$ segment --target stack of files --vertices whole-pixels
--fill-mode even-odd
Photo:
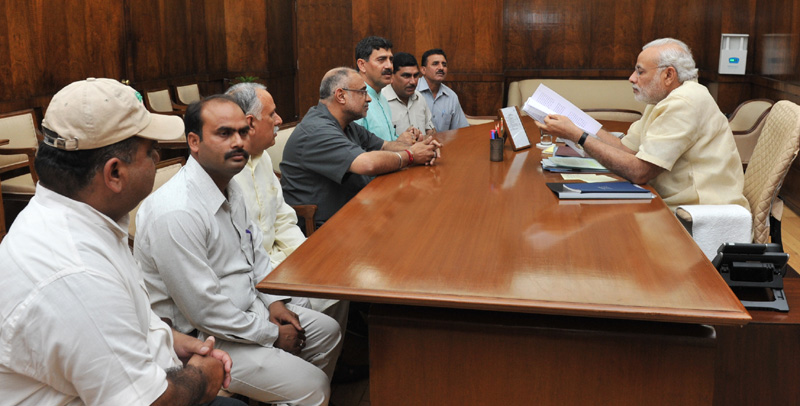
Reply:
[[[547,186],[557,195],[559,199],[652,199],[655,195],[646,189],[628,182],[603,182],[601,183],[547,183]]]
[[[567,157],[552,156],[552,157],[541,159],[542,166],[545,171],[554,172],[580,172],[603,173],[609,172],[608,170],[593,158]]]

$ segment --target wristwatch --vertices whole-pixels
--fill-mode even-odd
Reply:
[[[583,146],[585,142],[589,135],[588,133],[584,131],[581,136],[578,142],[578,145]]]

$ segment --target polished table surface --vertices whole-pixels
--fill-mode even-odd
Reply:
[[[259,289],[288,294],[329,297],[379,303],[514,312],[722,325],[745,325],[751,317],[660,198],[649,201],[559,201],[544,183],[561,181],[561,175],[541,172],[541,153],[536,147],[514,152],[506,142],[503,162],[489,162],[489,133],[492,123],[438,134],[444,156],[433,167],[419,166],[376,178],[258,285]],[[533,145],[538,141],[538,130],[528,116],[522,119]]]

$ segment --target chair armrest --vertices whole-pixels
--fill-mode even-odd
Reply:
[[[317,210],[317,205],[292,205],[291,207],[294,209],[298,217],[303,217],[305,221],[305,233],[307,237],[311,235],[316,230],[315,224],[314,217]]]
[[[743,243],[752,243],[752,230],[753,220],[750,211],[741,206],[731,204],[729,205],[682,205],[677,208],[675,214],[690,234],[709,259],[713,259],[720,245],[726,242]]]
[[[8,147],[0,147],[0,155],[16,155],[23,154],[27,155],[32,158],[36,156],[36,148],[28,147],[14,147],[16,148]]]
[[[38,183],[38,176],[35,169],[35,164],[36,148],[28,147],[18,147],[12,148],[4,147],[0,147],[0,155],[17,155],[22,154],[27,155],[28,159],[27,165],[32,178],[34,184]],[[16,165],[12,168],[21,168],[25,165],[20,164],[19,166]]]

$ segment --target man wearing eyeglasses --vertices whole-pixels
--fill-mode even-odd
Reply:
[[[594,137],[580,129],[565,116],[549,115],[543,123],[535,123],[542,129],[553,135],[576,142],[608,169],[634,183],[649,183],[672,210],[683,204],[735,204],[750,208],[742,193],[744,181],[741,161],[727,120],[706,88],[697,83],[697,71],[691,52],[685,43],[671,38],[663,38],[647,43],[638,57],[635,70],[628,80],[632,83],[635,98],[648,104],[641,119],[631,125],[626,136],[620,140],[602,129]]]
[[[408,53],[401,52],[394,55],[392,81],[390,86],[385,86],[381,92],[386,99],[391,109],[393,125],[397,128],[412,128],[430,135],[434,133],[435,129],[432,119],[432,114],[421,94],[416,89],[421,74],[416,58]]]
[[[371,100],[362,77],[353,68],[341,67],[330,70],[323,78],[320,88],[320,100],[317,106],[312,107],[294,131],[286,145],[280,166],[282,175],[281,182],[286,202],[291,205],[302,204],[318,205],[315,222],[319,227],[372,180],[374,176],[396,171],[412,165],[429,165],[435,162],[440,144],[431,137],[412,144],[401,141],[384,141],[353,121],[366,115]]]

